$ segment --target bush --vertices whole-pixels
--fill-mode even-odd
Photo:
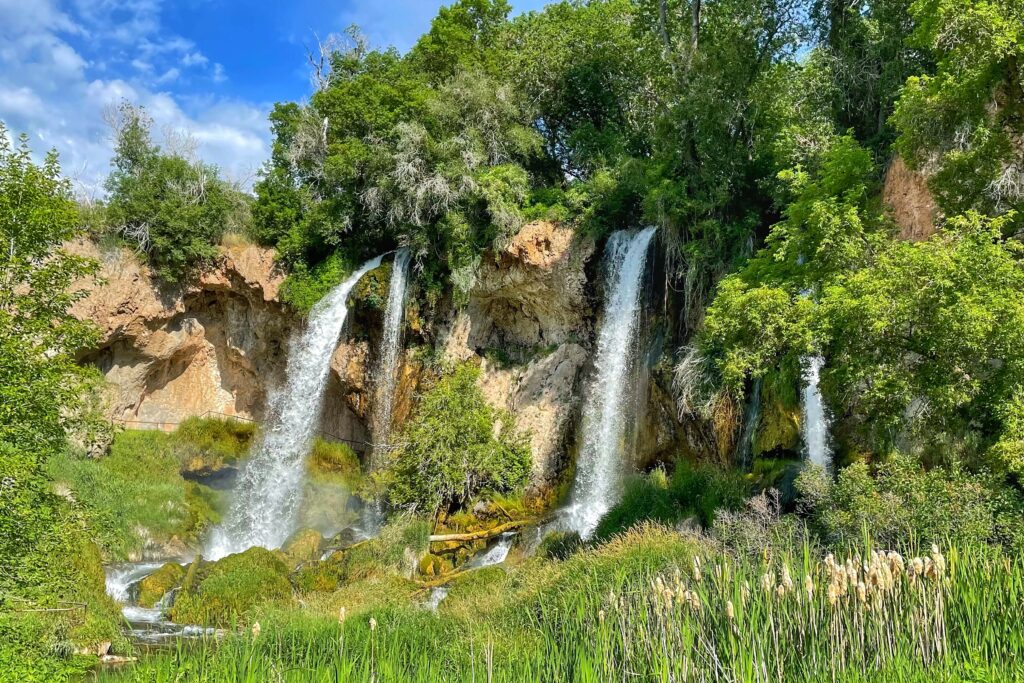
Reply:
[[[398,446],[378,480],[382,485],[392,506],[431,513],[441,510],[445,511],[464,503],[483,491],[512,492],[524,483],[530,468],[530,450],[512,432],[510,416],[488,406],[478,385],[479,369],[467,364],[458,367],[454,373],[442,379],[423,396],[415,414],[402,431]],[[500,423],[500,432],[495,436],[495,423]]]
[[[734,510],[743,505],[749,488],[740,473],[704,465],[695,465],[678,460],[671,478],[667,478],[663,470],[656,470],[648,475],[636,477],[628,481],[622,499],[602,517],[592,538],[599,543],[644,521],[648,521],[672,526],[693,517],[705,528],[712,524],[719,509]]]
[[[237,620],[245,621],[250,611],[258,605],[271,604],[286,605],[291,602],[292,592],[288,577],[288,566],[272,552],[256,546],[242,553],[231,555],[208,565],[200,565],[194,573],[191,566],[183,586],[170,612],[172,619],[178,623],[228,626]]]
[[[828,481],[821,470],[808,469],[799,477],[797,485],[803,496],[802,504],[813,526],[828,542],[836,544],[855,544],[861,542],[866,533],[885,548],[934,543],[970,544],[985,540],[1024,548],[1024,540],[1019,521],[1024,505],[1021,495],[986,475],[973,475],[957,467],[926,470],[912,457],[896,453],[878,466],[874,478],[867,464],[856,463],[842,470],[834,483]]]

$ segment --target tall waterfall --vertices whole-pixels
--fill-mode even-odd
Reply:
[[[208,557],[215,559],[256,546],[272,549],[280,547],[294,530],[305,478],[305,460],[319,423],[331,359],[347,317],[347,298],[359,279],[367,272],[380,265],[382,257],[377,257],[365,263],[347,280],[333,289],[312,308],[306,329],[290,342],[285,385],[272,392],[269,402],[268,418],[259,442],[239,478],[225,523],[215,529],[209,542]]]
[[[639,319],[641,287],[646,264],[648,248],[657,228],[649,227],[637,232],[619,231],[612,235],[606,248],[606,265],[608,276],[605,295],[604,316],[598,335],[595,376],[589,388],[582,421],[582,444],[571,499],[572,503],[566,511],[568,526],[585,538],[591,534],[602,516],[613,504],[622,477],[626,418],[628,380]]]
[[[802,402],[802,435],[808,461],[831,471],[831,460],[832,452],[829,443],[829,423],[819,386],[821,369],[825,360],[820,356],[812,356],[804,360]]]
[[[376,445],[372,457],[371,469],[379,469],[380,450],[379,445],[388,443],[392,424],[393,405],[398,376],[397,362],[401,347],[401,336],[404,319],[406,292],[408,284],[408,272],[411,255],[409,248],[402,248],[397,253],[393,264],[381,343],[382,343],[379,364],[376,373],[377,388],[373,419],[373,439]]]

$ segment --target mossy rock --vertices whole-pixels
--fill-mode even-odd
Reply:
[[[302,565],[294,572],[291,578],[292,583],[297,591],[304,594],[315,593],[330,593],[335,591],[345,582],[345,566],[343,554],[337,554],[326,560],[310,562]]]
[[[428,553],[419,560],[418,570],[421,575],[429,577],[441,576],[452,571],[453,567],[451,561],[444,557]]]
[[[154,607],[168,591],[172,590],[185,575],[186,569],[177,563],[169,562],[139,582],[137,601],[140,606],[148,608]]]
[[[363,485],[363,477],[359,457],[349,445],[342,442],[332,441],[318,438],[314,440],[307,462],[309,469],[313,477],[321,480],[336,481],[346,486],[349,491],[356,491]]]
[[[258,605],[271,604],[287,607],[292,603],[292,588],[288,578],[289,568],[275,553],[255,546],[242,553],[231,555],[213,563],[200,564],[196,562],[186,573],[182,588],[169,615],[176,623],[228,626],[237,621],[246,621],[248,613]]]
[[[762,408],[761,417],[753,444],[753,455],[758,456],[764,454],[784,452],[799,452],[801,437],[801,411],[799,403],[791,404],[783,397],[779,398],[779,392],[773,391],[766,387],[762,393]]]
[[[302,563],[319,559],[324,540],[320,532],[313,529],[303,529],[294,533],[281,548],[285,561],[294,567]]]

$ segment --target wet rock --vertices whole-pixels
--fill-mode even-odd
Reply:
[[[136,601],[139,606],[149,608],[155,607],[158,602],[182,580],[186,572],[185,568],[174,562],[169,562],[141,580],[138,585],[138,589]]]

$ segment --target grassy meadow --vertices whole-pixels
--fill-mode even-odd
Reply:
[[[931,549],[910,556],[866,547],[846,554],[820,556],[808,546],[796,552],[767,547],[759,555],[729,550],[706,538],[647,523],[562,560],[536,557],[455,576],[436,612],[423,606],[430,589],[410,581],[372,577],[328,596],[298,597],[298,609],[257,611],[222,640],[189,643],[126,668],[100,671],[98,681],[611,681],[937,681],[1024,680],[1024,559],[988,547]]]

